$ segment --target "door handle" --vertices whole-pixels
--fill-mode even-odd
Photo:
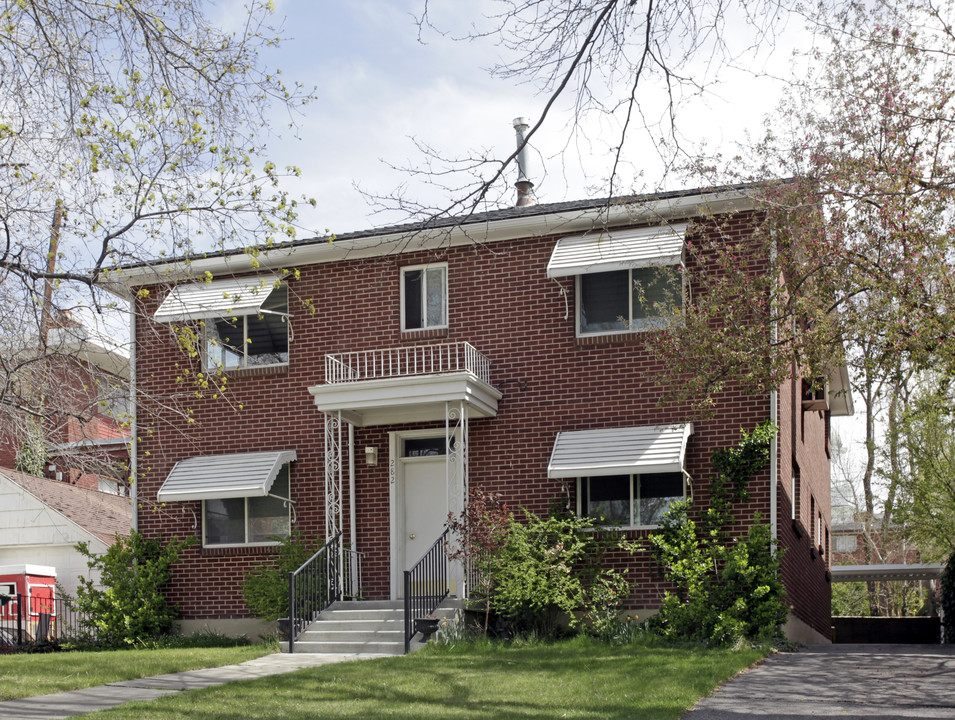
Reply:
[[[416,536],[415,534],[409,534],[409,539],[413,540],[417,537]]]

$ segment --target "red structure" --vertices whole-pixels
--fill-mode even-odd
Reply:
[[[319,540],[339,532],[362,558],[361,596],[366,599],[400,597],[400,572],[432,544],[449,513],[461,509],[468,487],[503,493],[508,502],[542,514],[556,501],[580,512],[613,517],[636,538],[647,536],[672,498],[691,495],[695,513],[707,506],[711,451],[732,445],[764,419],[774,419],[781,428],[772,451],[772,466],[751,482],[750,500],[738,514],[737,532],[744,533],[757,514],[770,523],[784,550],[783,575],[792,605],[791,636],[818,639],[830,636],[828,416],[849,413],[844,374],[831,378],[830,396],[806,397],[801,377],[758,397],[731,387],[722,392],[710,418],[689,422],[687,408],[667,404],[653,376],[660,368],[644,343],[659,321],[646,298],[687,295],[681,272],[685,237],[714,231],[702,216],[720,216],[722,234],[744,240],[760,216],[746,188],[692,191],[607,201],[525,206],[476,216],[440,228],[403,227],[306,240],[255,256],[228,254],[123,269],[129,296],[136,298],[139,528],[148,535],[200,535],[201,544],[184,552],[168,594],[187,622],[233,627],[248,616],[239,587],[245,573],[275,553],[273,537],[294,528]],[[635,589],[627,604],[638,614],[653,613],[665,589],[648,552],[629,561]],[[656,286],[660,264],[673,268],[663,288]],[[160,277],[182,282],[157,285]],[[170,420],[172,405],[183,414]]]
[[[41,622],[41,616],[46,616],[45,633],[49,632],[50,624],[55,615],[56,579],[56,569],[51,567],[31,565],[16,565],[12,566],[0,566],[0,621],[9,629],[21,610],[20,603],[25,604],[19,621],[24,624],[22,628],[31,637],[36,637],[36,632]]]

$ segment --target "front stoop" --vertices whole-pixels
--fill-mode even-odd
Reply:
[[[322,613],[294,643],[294,653],[374,654],[387,655],[404,655],[404,616],[403,601],[394,601],[337,601]],[[424,644],[417,635],[412,641],[411,651],[421,648]],[[281,652],[288,652],[288,641],[281,641],[280,646]]]

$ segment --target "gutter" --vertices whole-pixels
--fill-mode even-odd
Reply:
[[[134,296],[130,288],[161,283],[170,283],[203,276],[207,272],[214,276],[283,269],[292,266],[385,256],[422,250],[455,247],[525,238],[599,231],[607,227],[657,222],[752,210],[758,205],[752,194],[740,189],[722,189],[640,202],[566,210],[434,228],[388,228],[354,238],[334,240],[322,239],[265,250],[253,257],[244,251],[177,259],[162,263],[121,267],[110,270],[102,286],[114,294],[130,299]]]

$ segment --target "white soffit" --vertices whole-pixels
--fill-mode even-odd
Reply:
[[[274,289],[279,278],[274,275],[241,279],[229,278],[205,282],[186,283],[174,286],[154,314],[154,320],[161,323],[256,314]]]
[[[175,465],[157,493],[158,502],[163,502],[248,497],[264,497],[268,494],[279,471],[284,464],[296,460],[296,451],[276,451],[193,457],[179,462]]]
[[[552,278],[651,266],[673,265],[680,263],[687,224],[673,224],[607,232],[596,234],[566,237],[558,240],[547,266],[547,276]]]
[[[644,473],[682,472],[687,440],[693,432],[692,423],[676,425],[601,429],[558,433],[548,467],[548,478],[569,478]]]

